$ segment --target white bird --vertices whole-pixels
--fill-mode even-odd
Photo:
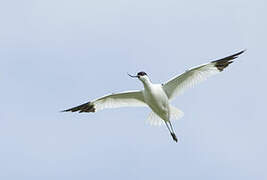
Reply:
[[[78,111],[79,113],[88,112],[96,112],[103,109],[107,108],[130,107],[150,107],[152,111],[149,116],[148,119],[151,125],[160,125],[165,123],[174,141],[178,141],[173,127],[171,123],[171,117],[178,119],[183,116],[183,112],[170,104],[170,103],[174,98],[182,93],[185,89],[189,88],[213,75],[218,73],[224,70],[228,65],[232,63],[234,59],[244,52],[244,50],[230,56],[201,65],[188,70],[182,74],[175,77],[163,84],[153,84],[150,79],[145,72],[139,72],[136,76],[128,75],[134,78],[138,78],[143,84],[144,88],[143,90],[135,91],[130,91],[107,95],[89,102],[83,104],[63,111],[64,113],[69,111],[74,112]]]

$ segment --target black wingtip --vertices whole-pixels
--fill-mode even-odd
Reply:
[[[89,112],[95,112],[96,110],[95,106],[89,102],[87,103],[85,103],[81,105],[68,109],[61,111],[62,112],[77,112],[78,110],[78,113]]]
[[[240,55],[246,51],[246,49],[239,52],[234,54],[218,60],[213,61],[211,62],[216,64],[214,64],[216,68],[220,71],[223,71],[229,64],[233,63],[233,60],[237,58]]]
[[[231,56],[238,56],[245,52],[247,50],[245,49],[241,51]]]

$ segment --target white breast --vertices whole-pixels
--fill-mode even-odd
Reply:
[[[162,85],[158,84],[152,84],[148,87],[145,87],[144,93],[144,97],[145,101],[154,112],[164,120],[167,121],[169,121],[170,116],[169,109],[169,101],[167,96],[165,92],[162,88]]]

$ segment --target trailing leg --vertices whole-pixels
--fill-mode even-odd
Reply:
[[[175,142],[178,142],[178,140],[174,132],[171,122],[169,122],[164,121],[172,137]],[[170,127],[169,127],[168,122],[170,125]],[[170,128],[171,127],[171,130]]]

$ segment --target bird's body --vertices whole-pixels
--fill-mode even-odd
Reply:
[[[161,84],[152,84],[150,81],[148,84],[144,86],[144,92],[143,90],[144,98],[144,99],[146,103],[152,110],[154,112],[161,118],[165,121],[169,121],[170,119],[170,109],[168,97],[163,89]]]
[[[138,107],[150,107],[152,111],[149,116],[149,120],[150,124],[155,125],[160,125],[165,123],[173,139],[173,140],[177,142],[177,138],[174,131],[171,121],[172,117],[179,119],[183,116],[183,112],[176,108],[170,105],[170,101],[174,99],[178,95],[182,93],[185,89],[191,87],[200,82],[204,80],[210,76],[218,73],[224,70],[228,65],[232,63],[234,59],[244,52],[244,50],[233,55],[193,68],[189,70],[184,73],[173,78],[163,84],[153,84],[145,72],[140,72],[135,76],[129,75],[132,77],[137,78],[143,83],[144,89],[140,91],[131,91],[108,95],[86,103],[76,107],[65,110],[63,111],[65,112],[69,111],[74,112],[78,111],[79,113],[86,112],[95,112],[107,108],[114,108],[131,106]]]

